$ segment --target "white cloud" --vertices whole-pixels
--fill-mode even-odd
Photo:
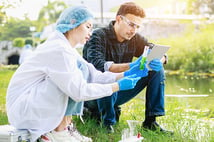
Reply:
[[[25,14],[30,18],[30,19],[35,20],[38,18],[38,14],[41,8],[45,6],[46,4],[47,6],[47,0],[24,0],[18,1],[16,0],[15,5],[16,8],[11,8],[7,9],[6,14],[9,16],[16,17],[22,19],[23,19]]]

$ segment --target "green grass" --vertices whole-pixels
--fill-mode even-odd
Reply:
[[[166,116],[157,118],[157,121],[165,128],[169,130],[173,130],[175,132],[173,136],[165,135],[157,132],[147,131],[141,130],[141,123],[137,126],[138,130],[145,139],[146,142],[170,142],[174,141],[179,142],[214,142],[214,131],[213,129],[214,125],[214,121],[208,117],[206,109],[195,109],[195,107],[189,105],[187,101],[182,100],[178,100],[167,98],[166,101]],[[144,105],[143,94],[139,96],[141,96],[134,99],[128,103],[122,106],[122,113],[119,124],[118,123],[115,127],[116,132],[113,134],[106,134],[105,129],[101,128],[102,126],[95,123],[95,121],[86,119],[86,123],[83,125],[80,120],[81,119],[75,118],[78,129],[84,134],[93,138],[94,141],[99,142],[115,142],[121,140],[121,133],[123,129],[128,128],[128,124],[127,124],[126,120],[133,120],[144,121]]]
[[[5,67],[0,67],[0,125],[8,123],[8,121],[6,115],[6,106],[5,108],[6,101],[5,103],[6,99],[5,96],[6,98],[6,95],[7,87],[9,83],[10,79],[12,76],[14,72],[14,70],[18,67],[16,66],[9,66]]]
[[[214,125],[213,98],[207,98],[209,99],[201,98],[197,98],[189,100],[188,98],[181,98],[177,99],[168,97],[165,101],[166,101],[166,116],[157,118],[158,123],[165,128],[174,131],[174,136],[165,135],[158,133],[150,131],[145,131],[141,129],[141,124],[137,125],[138,130],[144,138],[146,142],[214,142]],[[124,129],[128,128],[127,120],[133,120],[144,121],[144,109],[145,111],[144,103],[145,105],[144,97],[145,91],[142,91],[140,95],[131,101],[122,106],[122,114],[120,118],[120,122],[115,126],[115,134],[108,134],[101,124],[97,124],[95,120],[91,119],[85,119],[83,115],[85,122],[83,125],[78,116],[73,116],[74,121],[75,120],[78,130],[83,134],[92,138],[94,142],[118,142],[121,138],[121,134]],[[13,74],[16,67],[10,67],[8,68],[0,68],[0,124],[7,124],[8,122],[5,110],[5,97],[7,88],[9,81]]]

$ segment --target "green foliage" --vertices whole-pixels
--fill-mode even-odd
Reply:
[[[44,43],[46,40],[47,39],[44,39],[40,41],[40,44]]]
[[[30,44],[32,46],[33,45],[33,41],[32,38],[26,38],[25,41],[25,45],[28,44]]]
[[[54,2],[48,1],[48,5],[44,6],[41,10],[40,9],[39,16],[37,24],[39,30],[43,30],[41,29],[45,26],[56,22],[59,16],[63,10],[67,7],[65,3],[62,1],[52,1]]]
[[[13,41],[13,46],[16,47],[23,47],[25,44],[25,42],[23,38],[15,38]]]
[[[187,3],[186,13],[189,14],[193,14],[194,13],[193,4],[193,2],[194,4],[196,0],[187,0],[186,4]]]
[[[210,15],[214,14],[214,5],[213,0],[188,0],[187,5],[187,13],[190,14],[210,14]]]
[[[12,4],[7,1],[9,0],[1,0],[0,5],[0,25],[6,22],[7,18],[6,11],[6,9],[12,7]]]
[[[21,37],[31,37],[31,33],[30,28],[32,25],[32,23],[28,20],[21,20],[13,18],[12,18],[9,20],[3,25],[1,26],[0,24],[0,30],[2,34],[0,37],[0,40],[13,40],[14,38]]]
[[[166,66],[166,69],[171,70],[183,70],[189,72],[214,72],[214,57],[213,59],[214,51],[214,30],[213,32],[214,25],[208,25],[198,30],[180,37],[174,37],[163,39],[158,40],[158,43],[163,44],[167,44],[171,46],[172,47],[168,52],[169,58],[169,62]]]
[[[6,16],[6,12],[4,10],[4,6],[2,4],[0,7],[0,23],[1,25],[4,21]]]

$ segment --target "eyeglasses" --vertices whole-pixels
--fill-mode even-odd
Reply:
[[[137,24],[133,22],[132,22],[124,16],[120,15],[120,16],[122,19],[123,20],[127,23],[126,24],[135,29],[138,29],[142,26],[138,24]]]

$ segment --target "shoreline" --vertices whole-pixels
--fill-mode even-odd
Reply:
[[[179,75],[194,76],[199,76],[210,77],[214,78],[214,73],[199,72],[187,72],[179,70],[165,70],[165,74],[168,75]],[[19,65],[4,65],[0,64],[0,70],[3,69],[15,70],[17,69]]]
[[[199,72],[188,72],[176,70],[175,71],[171,70],[165,70],[165,74],[168,75],[179,75],[194,76],[200,76],[209,77],[213,77],[214,79],[214,73]]]

